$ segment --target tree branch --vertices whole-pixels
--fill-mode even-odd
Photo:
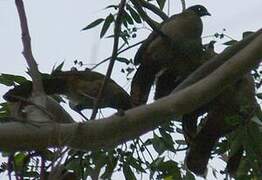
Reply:
[[[102,97],[104,93],[104,91],[112,73],[113,67],[118,54],[118,47],[119,39],[121,28],[122,20],[124,12],[124,8],[126,3],[126,0],[121,0],[120,4],[119,5],[119,11],[115,22],[114,35],[114,41],[112,54],[111,58],[107,71],[103,84],[99,91],[98,95],[94,103],[94,106],[93,111],[91,117],[91,119],[95,119],[96,115],[98,111],[98,107]]]
[[[143,43],[145,40],[141,40],[143,41],[140,41],[123,49],[119,51],[118,49],[117,55],[121,54],[121,53],[126,51],[127,50],[132,48]],[[94,70],[96,68],[100,65],[106,62],[112,58],[112,56],[107,58],[106,58],[101,61],[92,67],[90,70]]]
[[[78,149],[91,150],[115,146],[119,144],[139,136],[158,127],[160,125],[173,119],[175,115],[178,116],[188,113],[208,102],[218,95],[228,85],[234,83],[237,79],[251,70],[256,65],[261,62],[262,54],[262,36],[260,33],[256,38],[208,76],[196,83],[176,93],[160,99],[154,103],[137,107],[126,111],[124,116],[115,115],[95,121],[90,121],[85,123],[59,124],[51,124],[41,125],[38,129],[27,124],[17,123],[3,123],[0,127],[0,146],[2,150],[13,150],[36,149],[49,147],[66,146]]]
[[[23,48],[24,46],[23,54],[26,60],[29,67],[29,71],[32,78],[33,86],[32,96],[36,95],[37,94],[44,94],[43,85],[42,86],[41,75],[38,69],[37,64],[33,56],[31,46],[31,39],[29,31],[28,26],[26,15],[24,7],[23,2],[22,0],[15,0],[16,5],[20,20],[20,24],[22,33],[22,38]]]

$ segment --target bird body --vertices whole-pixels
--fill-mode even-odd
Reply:
[[[201,36],[203,28],[202,22],[200,17],[206,15],[210,15],[204,7],[199,5],[191,7],[187,9],[182,13],[171,16],[168,20],[163,22],[160,26],[161,33],[153,31],[141,46],[138,50],[135,56],[134,60],[134,64],[139,66],[136,73],[133,78],[131,86],[131,94],[132,104],[135,106],[140,105],[146,103],[152,84],[153,84],[158,72],[166,68],[170,69],[177,74],[180,74],[184,72],[184,70],[180,70],[184,63],[193,63],[191,64],[197,63],[202,56],[202,47]],[[165,36],[161,35],[162,32]]]
[[[83,109],[89,109],[93,108],[95,100],[101,87],[102,87],[105,76],[97,72],[87,70],[83,71],[61,71],[52,73],[49,78],[42,78],[44,89],[47,95],[52,95],[56,94],[61,95],[65,95],[69,100],[71,105],[76,109],[80,111]],[[111,107],[112,108],[126,110],[131,108],[130,97],[126,91],[117,84],[117,83],[110,79],[105,89],[99,108]],[[31,94],[32,86],[32,81],[28,81],[17,86],[10,90],[4,95],[4,99],[8,101],[17,101],[20,99],[16,97],[28,98]]]

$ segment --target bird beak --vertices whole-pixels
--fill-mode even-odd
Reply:
[[[211,16],[211,15],[208,11],[206,14],[207,16]]]

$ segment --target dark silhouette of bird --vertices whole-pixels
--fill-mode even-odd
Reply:
[[[219,139],[224,136],[233,131],[245,122],[249,121],[251,115],[259,106],[255,98],[255,93],[254,80],[251,74],[248,73],[235,83],[231,85],[226,88],[213,100],[204,106],[208,106],[207,113],[208,113],[206,117],[189,145],[189,149],[186,156],[185,162],[188,168],[193,172],[198,175],[204,175],[206,171],[206,167],[209,159],[214,148]],[[239,165],[239,160],[242,156],[243,150],[240,148],[235,157],[233,157],[228,163],[228,171],[230,174],[234,174]],[[236,160],[232,163],[232,159]]]
[[[102,87],[105,76],[100,73],[88,70],[82,71],[77,71],[55,71],[49,76],[42,79],[43,83],[44,90],[47,95],[55,95],[53,94],[61,95],[65,95],[69,99],[70,107],[78,112],[84,109],[91,109],[94,105],[94,101],[97,97],[100,88]],[[110,79],[106,87],[98,108],[104,108],[109,107],[120,110],[126,110],[131,108],[131,102],[129,94],[121,87],[117,83]],[[6,101],[13,102],[22,100],[18,97],[26,98],[30,97],[32,89],[32,81],[27,81],[9,90],[3,97]]]
[[[217,55],[214,50],[214,45],[215,41],[212,41],[207,44],[203,45],[201,52],[201,56],[200,58],[187,63],[179,61],[179,63],[174,63],[175,67],[171,66],[165,69],[162,73],[158,75],[156,82],[155,96],[153,98],[158,99],[162,97],[167,96],[183,81],[194,71],[200,66],[209,60],[216,55]],[[205,113],[210,109],[209,105],[205,105],[194,111],[190,113],[183,115],[182,119],[182,123],[183,133],[190,150],[191,146],[195,147],[195,139],[197,132],[198,124],[198,118]],[[198,153],[199,157],[195,158],[195,154],[191,152],[187,153],[187,157],[189,157],[188,154],[193,154],[193,158],[186,158],[186,164],[188,169],[197,174],[200,175],[204,174],[205,170],[206,164],[210,156],[209,151],[210,150],[210,153],[214,145],[213,142],[209,144],[211,148],[206,148],[208,149],[205,154],[203,149],[203,154]],[[195,159],[199,160],[200,159],[206,159],[202,162],[198,161],[199,164],[195,163]],[[204,145],[205,149],[208,145],[208,143]],[[216,142],[217,138],[215,138],[214,142]],[[198,148],[201,149],[203,148]]]
[[[185,70],[182,69],[184,63],[191,63],[193,67],[195,63],[197,64],[202,55],[203,49],[201,40],[201,36],[203,27],[201,19],[202,16],[211,15],[204,6],[198,5],[194,6],[190,7],[181,13],[172,16],[161,24],[159,29],[160,33],[154,30],[140,47],[137,52],[134,59],[134,64],[139,66],[133,78],[131,86],[131,97],[133,106],[141,105],[146,103],[151,87],[158,73],[159,73],[166,68],[171,69],[171,67],[182,77]]]

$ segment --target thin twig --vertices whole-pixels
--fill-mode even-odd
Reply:
[[[44,94],[43,85],[42,86],[41,75],[38,69],[37,64],[33,56],[31,46],[31,39],[29,31],[28,26],[26,15],[24,7],[23,2],[22,0],[15,0],[16,5],[20,20],[20,23],[22,34],[23,52],[23,54],[26,60],[29,67],[30,74],[32,78],[33,86],[32,96],[36,95],[37,94]]]
[[[98,111],[99,104],[103,95],[104,91],[112,73],[113,68],[115,61],[117,57],[117,53],[119,41],[119,39],[121,28],[122,20],[124,11],[125,3],[126,5],[126,0],[121,0],[120,4],[119,5],[119,11],[115,22],[114,35],[114,42],[113,46],[112,57],[109,64],[105,78],[102,86],[99,91],[97,98],[94,103],[94,106],[93,111],[91,117],[91,119],[95,119],[96,115]]]
[[[121,54],[123,52],[136,46],[143,43],[145,40],[141,40],[143,41],[140,41],[130,46],[129,46],[126,48],[122,50],[117,52],[117,55]],[[113,56],[109,57],[101,61],[92,67],[90,70],[94,70],[96,68],[100,65],[106,62],[112,58],[112,57]]]

